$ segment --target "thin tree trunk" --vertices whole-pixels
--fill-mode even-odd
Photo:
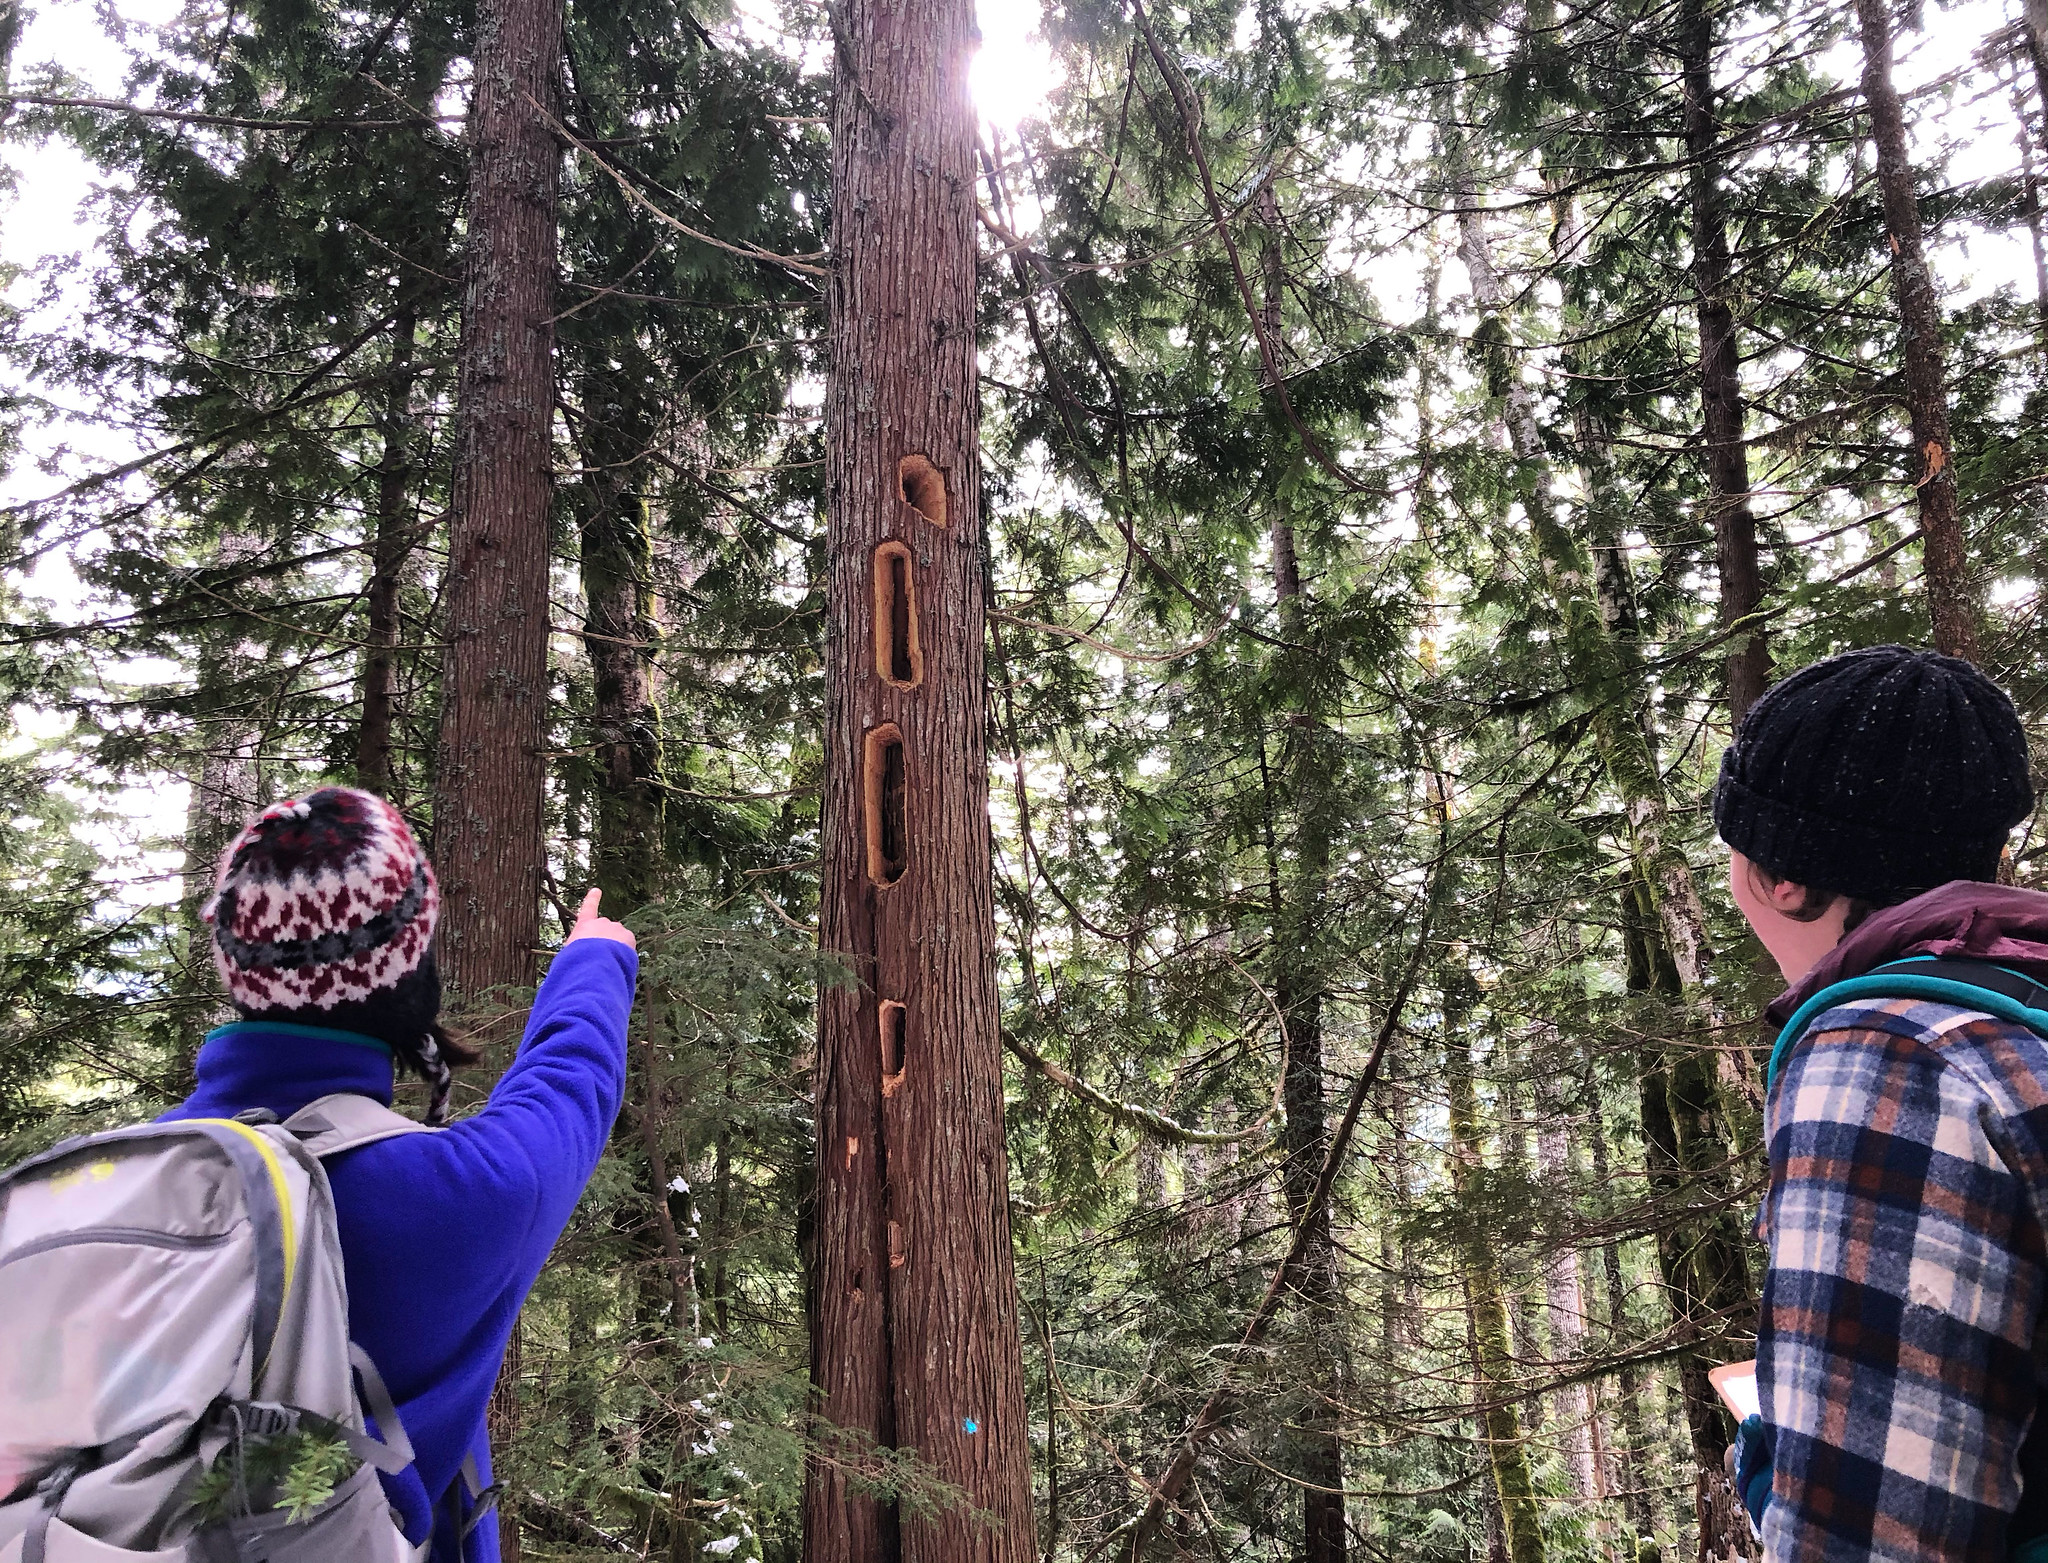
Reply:
[[[1413,1331],[1415,1314],[1413,1293],[1416,1281],[1410,1262],[1410,1241],[1399,1221],[1383,1220],[1379,1224],[1382,1382],[1381,1393],[1386,1406],[1397,1407],[1402,1376],[1401,1349]],[[1385,1111],[1389,1134],[1383,1165],[1387,1168],[1394,1211],[1405,1211],[1414,1208],[1407,1129],[1409,1109],[1408,1091],[1398,1078],[1390,1081]]]
[[[484,0],[479,9],[470,136],[467,248],[446,596],[448,633],[435,797],[435,850],[444,903],[439,946],[444,976],[460,995],[533,982],[545,844],[543,817],[547,743],[553,326],[560,154],[545,117],[556,98],[562,46],[562,0]]]
[[[2013,88],[2014,109],[2019,122],[2016,134],[2026,199],[2025,209],[2036,287],[2037,332],[2048,347],[2048,229],[2044,229],[2042,180],[2036,166],[2034,140],[2026,123],[2024,91],[2016,79]],[[2048,117],[2048,108],[2043,108],[2043,115]]]
[[[1578,1250],[1565,1242],[1546,1257],[1543,1270],[1554,1367],[1568,1370],[1585,1355],[1585,1303]],[[1573,1496],[1585,1503],[1604,1498],[1603,1482],[1595,1462],[1595,1404],[1588,1385],[1579,1381],[1556,1391],[1556,1407]],[[1569,1147],[1564,1128],[1547,1125],[1538,1135],[1538,1167],[1546,1185],[1565,1195],[1569,1179]]]
[[[1855,0],[1864,51],[1862,86],[1869,113],[1901,328],[1902,381],[1912,438],[1922,545],[1923,574],[1934,643],[1940,652],[1974,661],[1979,658],[1979,606],[1971,575],[1952,457],[1940,309],[1926,258],[1913,168],[1908,153],[1902,105],[1893,84],[1890,0]]]
[[[1537,1496],[1526,1443],[1514,1404],[1517,1395],[1508,1311],[1487,1239],[1468,1218],[1464,1226],[1462,1265],[1468,1302],[1479,1417],[1510,1563],[1541,1563],[1545,1555]],[[1445,1038],[1452,1184],[1461,1201],[1468,1195],[1483,1164],[1469,1043],[1454,1032],[1452,1016],[1466,1009],[1466,1001],[1445,994]]]
[[[392,735],[397,686],[397,647],[400,637],[400,595],[415,536],[408,500],[414,471],[411,450],[414,422],[411,403],[418,319],[409,308],[394,321],[388,364],[389,380],[380,421],[382,448],[377,474],[376,524],[372,542],[370,576],[365,595],[366,645],[362,667],[362,709],[355,769],[357,785],[382,796],[391,793],[394,775]]]
[[[709,1279],[715,1328],[722,1343],[730,1333],[730,1312],[728,1292],[728,1259],[732,1243],[732,1226],[731,1115],[733,1111],[730,1072],[728,1067],[725,1094],[725,1123],[717,1134],[714,1157],[714,1207],[711,1270]]]
[[[1527,1180],[1529,1167],[1527,1123],[1519,1089],[1516,1038],[1496,1030],[1491,1055],[1497,1092],[1495,1116],[1499,1126],[1499,1170],[1505,1179],[1521,1182]],[[1496,1256],[1495,1270],[1507,1302],[1511,1330],[1509,1338],[1515,1360],[1524,1363],[1540,1362],[1546,1354],[1539,1335],[1542,1324],[1539,1308],[1533,1304],[1531,1279],[1524,1254],[1510,1248]],[[1529,1435],[1540,1435],[1545,1428],[1546,1406],[1541,1395],[1527,1396],[1519,1412]]]
[[[1709,948],[1704,909],[1689,863],[1671,839],[1668,802],[1645,721],[1641,671],[1630,642],[1618,638],[1610,626],[1633,621],[1633,602],[1611,598],[1628,585],[1619,557],[1607,572],[1595,571],[1559,519],[1533,395],[1511,366],[1496,365],[1491,378],[1500,387],[1509,439],[1524,471],[1521,497],[1547,583],[1565,623],[1565,649],[1591,688],[1593,730],[1610,784],[1627,813],[1631,857],[1684,1010],[1698,1035],[1716,1036],[1718,1017],[1704,987]],[[1719,1198],[1733,1151],[1723,1093],[1754,1088],[1730,1057],[1682,1038],[1645,1057],[1642,1080],[1646,1136],[1653,1116],[1671,1125],[1671,1153],[1665,1181],[1685,1184],[1688,1204],[1705,1204],[1705,1211],[1658,1248],[1676,1311],[1695,1334],[1754,1312],[1739,1231]],[[1504,301],[1476,189],[1461,172],[1457,183],[1461,245],[1477,308],[1505,324]],[[1696,1456],[1709,1481],[1717,1481],[1729,1433],[1695,1351],[1696,1374],[1682,1375]],[[1590,447],[1589,488],[1602,481],[1598,442]]]
[[[659,737],[654,697],[654,648],[658,630],[654,615],[653,548],[646,500],[636,483],[642,472],[643,431],[607,429],[589,441],[593,474],[582,487],[580,568],[586,605],[585,645],[593,680],[592,765],[594,788],[593,873],[615,915],[641,907],[655,894],[663,856]],[[587,395],[586,407],[600,399]]]
[[[1309,1204],[1328,1146],[1324,1095],[1323,1018],[1327,984],[1318,964],[1319,924],[1329,893],[1333,737],[1314,709],[1314,652],[1303,643],[1310,629],[1295,532],[1283,499],[1276,492],[1270,529],[1273,582],[1288,668],[1289,704],[1280,768],[1293,813],[1293,883],[1282,884],[1276,869],[1272,892],[1274,919],[1274,1003],[1287,1029],[1282,1185],[1293,1219],[1311,1223],[1300,1286],[1307,1339],[1334,1344],[1341,1291],[1328,1206]],[[1318,1393],[1314,1383],[1295,1417],[1290,1465],[1301,1483],[1303,1563],[1343,1563],[1347,1548],[1342,1440],[1332,1403],[1342,1395]],[[1283,283],[1280,212],[1271,180],[1265,182],[1255,206],[1266,233],[1260,254],[1261,324],[1276,356],[1282,341]],[[1345,1365],[1335,1356],[1317,1362],[1317,1380],[1341,1392]],[[1278,359],[1268,356],[1261,374],[1272,384]],[[1267,793],[1269,821],[1276,801]]]
[[[1654,1523],[1643,1473],[1637,1462],[1646,1458],[1647,1444],[1642,1417],[1643,1374],[1634,1360],[1624,1355],[1617,1370],[1622,1444],[1609,1446],[1613,1474],[1612,1487],[1621,1496],[1625,1512],[1635,1535],[1650,1535]],[[1601,1217],[1609,1216],[1613,1202],[1609,1146],[1590,1052],[1585,1058],[1581,1079],[1584,1110],[1590,1119],[1589,1150]],[[1610,1350],[1615,1349],[1626,1328],[1626,1297],[1621,1270],[1618,1240],[1611,1239],[1600,1247],[1601,1277],[1605,1289]]]
[[[187,932],[184,955],[172,982],[174,995],[192,1006],[179,1020],[179,1038],[167,1093],[183,1096],[196,1086],[196,1056],[206,1030],[233,1018],[212,959],[212,932],[201,914],[213,892],[223,852],[259,807],[258,726],[247,711],[247,695],[236,688],[250,676],[251,655],[237,642],[203,657],[198,679],[200,734],[189,787],[182,871],[182,914]],[[218,565],[233,565],[260,553],[260,541],[246,534],[232,532],[223,538],[215,556]]]
[[[806,1563],[1022,1563],[1034,1553],[1027,1419],[1009,1228],[985,752],[984,593],[977,436],[975,122],[966,76],[976,30],[971,0],[843,0],[834,7],[832,373],[826,404],[829,560],[821,950],[853,967],[860,985],[821,991],[816,1076],[817,1164],[812,1363],[824,1449],[806,1467],[804,1544]],[[859,1442],[914,1451],[932,1475],[961,1489],[964,1505],[917,1516],[847,1479]]]
[[[1694,283],[1697,303],[1701,392],[1710,519],[1715,539],[1722,626],[1729,629],[1758,611],[1763,599],[1744,432],[1745,415],[1740,383],[1740,354],[1730,293],[1732,266],[1720,180],[1719,134],[1712,77],[1714,34],[1711,0],[1682,0],[1679,19],[1683,112],[1690,167]],[[1762,627],[1737,634],[1728,645],[1725,661],[1731,724],[1737,724],[1764,689],[1770,670],[1769,647]]]
[[[2034,71],[2039,103],[2042,107],[2042,127],[2044,138],[2048,138],[2048,0],[2022,0],[2022,21],[2028,54]]]

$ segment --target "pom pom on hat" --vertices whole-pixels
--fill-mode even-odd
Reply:
[[[212,926],[215,961],[233,1004],[245,1013],[303,1010],[324,1012],[361,1003],[397,987],[426,962],[439,911],[438,885],[425,855],[400,814],[380,797],[358,789],[330,787],[274,804],[257,816],[226,850],[205,916]]]

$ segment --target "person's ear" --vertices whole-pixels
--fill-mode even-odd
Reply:
[[[1789,916],[1795,916],[1805,911],[1811,901],[1811,895],[1807,887],[1788,880],[1765,881],[1764,887],[1767,901],[1773,910]]]

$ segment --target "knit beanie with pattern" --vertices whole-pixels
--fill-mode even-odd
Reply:
[[[1807,666],[1771,688],[1753,705],[1722,761],[1713,807],[1715,824],[1726,843],[1778,879],[1886,905],[1956,879],[1993,881],[2008,834],[2033,808],[2026,740],[2012,702],[1998,686],[1966,661],[1893,644],[1850,652]]]
[[[442,995],[431,943],[439,913],[438,887],[430,864],[400,814],[381,798],[357,789],[331,787],[271,805],[246,827],[225,852],[206,919],[212,924],[214,959],[234,1007],[245,1019],[281,1021],[355,1032],[381,1040],[432,1083],[432,1122],[444,1112],[450,1073],[433,1035]]]

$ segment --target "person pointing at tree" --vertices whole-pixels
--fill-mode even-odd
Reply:
[[[330,1093],[356,1093],[388,1106],[399,1071],[421,1075],[430,1088],[427,1122],[441,1132],[407,1134],[344,1152],[327,1163],[347,1283],[351,1334],[381,1369],[416,1452],[412,1466],[382,1480],[405,1538],[435,1563],[495,1563],[496,1520],[476,1494],[491,1482],[484,1416],[518,1312],[595,1168],[623,1099],[627,1026],[638,968],[634,934],[600,913],[600,893],[592,889],[537,995],[519,1052],[479,1112],[449,1123],[454,1070],[478,1057],[443,1028],[434,936],[440,903],[434,872],[402,816],[380,797],[332,786],[266,808],[227,849],[208,913],[216,963],[240,1019],[208,1034],[197,1058],[197,1089],[165,1119],[230,1117],[257,1108],[283,1119]]]

